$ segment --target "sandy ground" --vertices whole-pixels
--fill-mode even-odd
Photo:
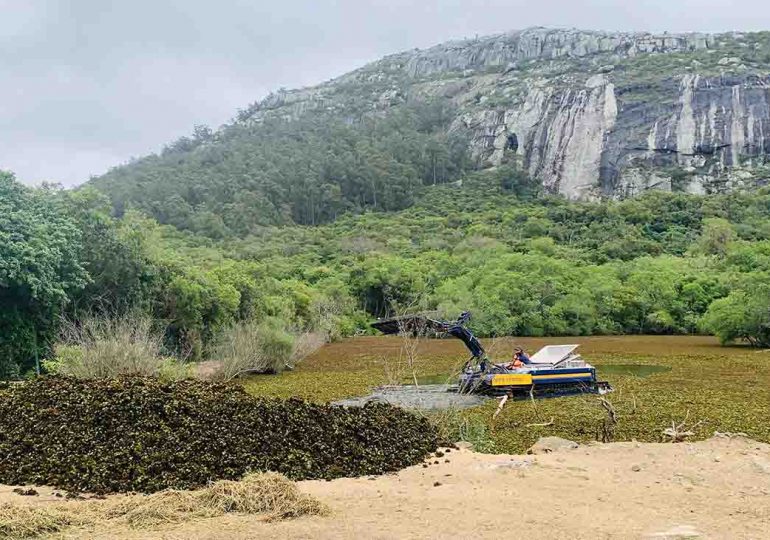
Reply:
[[[192,539],[278,539],[507,538],[582,539],[671,538],[770,539],[770,446],[741,438],[715,438],[705,442],[673,444],[620,443],[586,446],[545,455],[531,456],[487,455],[455,450],[431,461],[430,467],[417,466],[383,477],[301,482],[302,489],[328,503],[334,511],[330,517],[313,517],[268,524],[253,516],[233,516],[177,525],[154,531],[134,531],[113,528],[107,531],[71,531],[61,538]],[[0,500],[39,505],[56,498],[43,488],[39,497],[22,497],[11,492],[11,488],[0,487]]]

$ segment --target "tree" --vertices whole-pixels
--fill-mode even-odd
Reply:
[[[727,297],[716,300],[711,304],[702,319],[701,325],[703,330],[715,334],[723,344],[738,340],[744,340],[753,346],[770,347],[770,286],[757,287],[751,291],[737,290],[730,293]]]
[[[702,232],[697,244],[700,252],[709,255],[715,255],[721,257],[726,256],[729,249],[736,236],[734,229],[730,222],[722,218],[708,218],[703,221],[703,227]]]
[[[534,179],[522,168],[515,162],[514,163],[499,165],[493,174],[501,189],[505,192],[511,193],[523,199],[530,199],[535,197],[542,191],[542,185],[538,179]]]
[[[79,257],[89,276],[89,281],[84,288],[72,294],[72,301],[67,309],[67,316],[74,319],[98,314],[114,317],[136,310],[148,312],[159,287],[159,271],[148,257],[146,244],[150,234],[148,220],[139,216],[134,212],[129,212],[119,221],[109,216],[109,200],[94,188],[86,187],[62,193],[67,211],[80,230],[81,240]]]
[[[70,294],[83,288],[89,279],[80,259],[81,247],[80,233],[74,221],[66,213],[61,197],[52,189],[33,189],[22,186],[9,172],[0,172],[0,307],[0,378],[16,377],[35,366],[36,359],[46,355],[52,346],[57,329],[57,319]]]

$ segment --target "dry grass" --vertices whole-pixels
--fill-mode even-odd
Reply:
[[[74,511],[74,503],[71,509],[69,504],[61,504],[46,506],[17,505],[6,503],[0,506],[0,539],[7,540],[12,540],[32,538],[45,534],[58,532],[68,527],[85,525],[90,523],[90,512]]]
[[[134,495],[102,501],[85,501],[58,503],[45,506],[17,505],[7,504],[0,506],[0,540],[19,540],[57,532],[73,526],[99,528],[123,525],[137,529],[153,528],[164,525],[220,516],[232,513],[254,515],[258,514],[271,521],[309,515],[325,515],[329,510],[324,504],[310,496],[300,492],[295,483],[276,473],[250,474],[240,481],[219,481],[204,489],[193,491],[166,490],[152,495]]]
[[[128,315],[117,318],[95,316],[81,320],[77,323],[67,321],[63,326],[61,337],[62,341],[56,348],[56,359],[46,364],[47,370],[79,378],[90,378],[113,377],[121,375],[158,375],[170,379],[184,378],[189,375],[186,365],[174,359],[162,357],[162,348],[164,332],[148,317]]]
[[[193,491],[168,490],[145,496],[132,496],[119,501],[109,508],[106,513],[109,519],[118,519],[135,528],[149,528],[168,523],[176,523],[185,520],[215,517],[230,513],[253,514],[265,514],[267,519],[271,520],[298,517],[304,515],[318,515],[326,513],[326,508],[323,504],[311,497],[300,492],[295,483],[276,473],[250,474],[240,481],[219,481],[204,489]]]

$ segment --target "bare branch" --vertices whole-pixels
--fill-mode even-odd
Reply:
[[[677,425],[673,419],[671,423],[671,427],[667,428],[662,431],[662,435],[666,438],[668,442],[675,443],[681,442],[695,434],[694,430],[704,422],[701,420],[687,427],[687,421],[689,417],[689,410],[688,410],[683,421]]]
[[[494,414],[493,415],[493,420],[497,417],[502,410],[504,406],[507,401],[509,396],[507,394],[501,398],[498,406]]]
[[[550,421],[543,423],[534,423],[526,424],[526,427],[545,427],[550,426],[554,424],[554,417],[551,417]]]

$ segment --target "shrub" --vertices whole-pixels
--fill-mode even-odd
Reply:
[[[475,451],[485,453],[492,453],[496,449],[488,428],[484,421],[478,417],[466,414],[462,411],[455,408],[444,409],[446,410],[429,411],[426,416],[438,433],[440,444],[449,445],[459,442],[469,442]]]
[[[120,375],[161,375],[167,378],[183,378],[188,375],[187,367],[174,359],[162,356],[163,332],[155,328],[152,320],[146,317],[127,316],[120,318],[89,317],[77,323],[65,323],[62,333],[63,342],[55,347],[56,358],[44,364],[47,371],[72,377],[85,378],[114,377]]]
[[[298,335],[295,339],[290,361],[290,365],[292,368],[298,363],[317,351],[327,343],[329,339],[325,332],[305,332]]]
[[[210,357],[222,363],[214,378],[218,380],[228,381],[246,372],[267,373],[278,373],[284,370],[291,362],[296,340],[294,336],[286,330],[282,322],[277,319],[270,318],[259,323],[249,322],[238,323],[228,330],[222,333],[212,351]]]
[[[770,346],[770,287],[760,285],[750,292],[739,290],[732,291],[727,297],[715,300],[709,307],[701,321],[702,329],[717,336],[723,344],[738,340],[746,340],[751,346],[764,347]]]
[[[331,478],[390,472],[418,463],[437,446],[437,434],[426,419],[383,403],[349,409],[327,405],[317,405],[294,399],[286,401],[253,398],[237,385],[205,383],[191,379],[167,383],[151,377],[128,377],[113,379],[82,379],[52,376],[25,382],[4,391],[0,403],[0,483],[50,485],[74,491],[115,492],[195,488],[216,480],[241,478],[246,472],[271,471],[282,473],[292,479]]]

